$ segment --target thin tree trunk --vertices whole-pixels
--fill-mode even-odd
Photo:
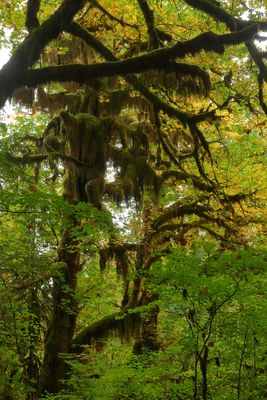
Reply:
[[[208,389],[207,380],[207,371],[208,353],[208,348],[206,345],[203,352],[203,356],[200,357],[200,366],[202,374],[202,394],[203,400],[207,400]]]

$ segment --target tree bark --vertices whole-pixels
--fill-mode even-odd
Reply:
[[[77,310],[77,306],[75,298],[77,275],[80,265],[80,255],[78,250],[71,251],[76,244],[74,242],[69,231],[65,230],[62,236],[62,240],[58,252],[58,262],[62,263],[62,270],[53,280],[53,314],[49,330],[47,335],[42,373],[40,381],[40,392],[57,393],[63,386],[61,380],[64,379],[67,371],[67,366],[62,356],[69,352],[75,329]]]

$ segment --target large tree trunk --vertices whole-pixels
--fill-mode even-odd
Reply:
[[[62,240],[58,252],[58,262],[62,262],[62,269],[53,280],[53,314],[47,337],[44,357],[43,368],[40,385],[40,392],[46,391],[50,393],[56,393],[62,388],[62,384],[61,380],[65,378],[67,367],[63,355],[69,352],[74,333],[76,321],[77,307],[75,298],[76,284],[76,279],[77,273],[80,267],[80,256],[77,250],[72,251],[75,244],[69,231],[65,230],[63,233]]]
[[[80,269],[80,252],[77,239],[72,237],[72,228],[78,227],[79,223],[74,216],[70,217],[70,228],[63,231],[61,243],[58,248],[57,262],[62,263],[62,267],[53,278],[53,313],[46,341],[42,375],[40,381],[40,392],[57,393],[63,386],[62,380],[66,379],[67,366],[64,360],[64,355],[69,353],[75,330],[77,311],[76,298],[77,274]],[[95,207],[101,209],[101,193],[99,181],[103,178],[106,166],[106,149],[108,136],[105,130],[103,121],[96,117],[97,112],[95,105],[98,101],[96,92],[88,88],[90,104],[85,98],[87,113],[73,115],[67,112],[61,112],[60,117],[64,125],[66,138],[69,144],[69,156],[81,162],[79,166],[69,160],[65,165],[64,199],[70,204],[74,204],[80,201],[89,202]]]

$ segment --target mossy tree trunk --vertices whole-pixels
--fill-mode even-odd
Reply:
[[[46,341],[42,375],[40,385],[40,392],[46,391],[50,393],[56,393],[62,388],[62,384],[61,380],[64,378],[67,371],[67,367],[62,356],[69,352],[75,329],[77,310],[77,306],[75,298],[77,275],[80,265],[80,255],[78,250],[72,251],[71,250],[75,244],[69,231],[65,230],[62,235],[62,239],[58,251],[58,262],[62,262],[62,268],[59,274],[53,278],[53,313]]]
[[[77,314],[76,290],[77,284],[77,274],[81,267],[80,261],[81,253],[78,240],[74,237],[73,232],[79,229],[80,224],[75,215],[70,215],[68,221],[62,221],[67,228],[63,229],[61,241],[58,247],[56,263],[60,266],[53,279],[53,311],[51,321],[46,340],[42,373],[40,381],[40,393],[56,393],[63,388],[68,368],[64,360],[64,355],[69,353],[75,330]],[[81,201],[89,201],[94,206],[99,208],[99,199],[88,198],[86,191],[86,184],[98,175],[102,176],[105,166],[105,159],[102,155],[101,150],[105,145],[103,135],[101,120],[93,115],[94,109],[88,109],[89,113],[76,115],[65,112],[61,115],[67,142],[67,147],[70,157],[80,161],[81,166],[69,161],[65,162],[64,198],[68,203],[73,205]],[[99,137],[103,140],[96,143],[92,143],[95,137]],[[92,147],[95,154],[89,153]],[[92,119],[93,123],[89,124]]]

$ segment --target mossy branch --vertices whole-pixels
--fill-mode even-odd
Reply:
[[[87,83],[93,79],[119,75],[123,76],[134,73],[139,73],[151,69],[157,69],[161,70],[169,67],[169,61],[175,58],[183,58],[189,54],[193,55],[198,53],[202,50],[207,51],[213,51],[219,54],[223,54],[226,45],[235,45],[252,39],[258,31],[258,25],[245,28],[238,32],[221,35],[216,34],[212,32],[207,32],[200,35],[193,39],[183,42],[177,42],[174,46],[167,48],[163,48],[152,51],[142,55],[123,60],[110,62],[98,63],[91,65],[85,65],[75,64],[55,66],[26,71],[21,77],[21,84],[25,84],[29,86],[34,86],[55,81],[59,82],[72,81],[78,82],[82,84]]]
[[[211,16],[216,20],[225,23],[228,28],[229,28],[231,32],[236,30],[237,20],[229,14],[222,8],[219,5],[219,3],[213,1],[205,0],[185,0],[185,2],[189,5],[194,8],[202,11]]]
[[[217,21],[224,23],[229,29],[232,32],[257,25],[258,27],[258,31],[263,30],[261,31],[267,30],[267,21],[256,21],[252,20],[246,21],[233,17],[226,11],[213,1],[207,0],[185,0],[185,2],[194,8],[200,10],[213,17]],[[262,59],[262,54],[257,48],[253,42],[249,39],[245,40],[250,56],[258,67],[261,75],[266,82],[267,80],[267,69]],[[258,35],[255,34],[254,39],[258,38]]]
[[[140,92],[144,98],[150,102],[157,110],[161,110],[171,117],[177,118],[184,123],[191,121],[199,122],[213,117],[214,113],[213,111],[205,113],[195,114],[187,113],[176,108],[163,101],[153,93],[134,75],[126,75],[125,80],[132,85],[134,89]],[[91,46],[108,61],[117,61],[117,58],[113,54],[106,46],[78,24],[74,22],[67,27],[67,32],[82,39],[90,46]],[[190,64],[187,66],[183,63],[174,63],[176,72],[180,71],[181,74],[196,74],[201,75],[202,79],[205,80],[205,86],[209,88],[209,77],[205,73],[205,72],[198,67]],[[169,67],[172,64],[168,63]]]
[[[20,157],[13,156],[12,154],[7,154],[7,159],[12,162],[19,164],[25,165],[26,164],[32,164],[46,160],[48,158],[48,154],[27,154]]]
[[[177,179],[179,181],[185,181],[189,183],[191,183],[198,189],[207,192],[213,192],[215,188],[215,186],[210,184],[210,185],[201,181],[198,177],[192,174],[189,174],[183,171],[170,170],[165,172],[161,175],[161,179],[164,181],[168,179],[173,177]]]
[[[195,214],[197,215],[202,212],[208,211],[208,207],[206,206],[200,205],[199,202],[192,202],[192,203],[184,205],[177,203],[173,205],[159,217],[154,221],[152,225],[152,229],[156,231],[159,227],[160,227],[166,222],[174,218],[182,217],[182,216],[186,215]]]

